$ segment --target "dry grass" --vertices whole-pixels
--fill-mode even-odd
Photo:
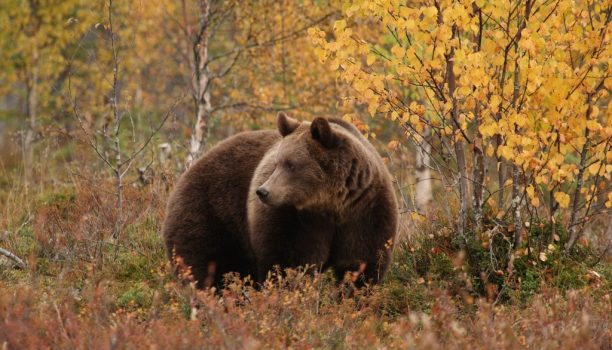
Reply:
[[[610,299],[609,262],[599,263],[600,278],[594,281],[584,280],[579,289],[554,283],[555,277],[538,279],[532,296],[509,294],[505,301],[477,291],[462,268],[447,270],[436,267],[436,253],[452,259],[455,254],[429,231],[446,236],[444,219],[414,224],[406,217],[405,231],[416,226],[432,246],[423,250],[422,242],[413,238],[398,245],[395,263],[384,284],[346,296],[327,274],[310,275],[301,271],[290,271],[283,277],[276,276],[260,289],[254,289],[250,282],[230,277],[226,289],[216,292],[195,290],[191,284],[179,281],[170,273],[161,241],[158,235],[168,188],[172,185],[157,175],[148,186],[130,186],[126,191],[125,235],[117,241],[109,241],[116,213],[113,208],[112,184],[91,174],[51,191],[27,194],[14,188],[4,194],[5,210],[0,229],[2,246],[28,259],[29,269],[20,271],[0,264],[0,349],[68,348],[72,349],[121,348],[226,348],[231,349],[298,348],[501,348],[594,349],[609,348],[612,343],[612,304]],[[424,254],[428,268],[420,272],[419,254]]]

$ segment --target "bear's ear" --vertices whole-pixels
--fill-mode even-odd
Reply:
[[[328,148],[332,148],[338,145],[339,141],[339,137],[332,129],[327,119],[319,117],[316,117],[311,124],[311,132],[312,138],[320,142],[324,147]]]
[[[277,116],[277,127],[281,135],[284,137],[292,133],[300,124],[300,122],[288,116],[283,112],[279,112]]]

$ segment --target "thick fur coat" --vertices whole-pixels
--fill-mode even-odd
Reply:
[[[359,272],[355,283],[377,283],[388,269],[398,224],[398,208],[390,176],[378,153],[353,125],[338,119],[317,118],[312,122],[298,122],[282,113],[277,117],[278,131],[259,131],[242,133],[223,141],[195,163],[180,179],[168,202],[167,213],[162,232],[170,256],[179,256],[189,266],[200,287],[219,285],[225,272],[234,272],[252,276],[261,283],[275,264],[282,268],[313,265],[319,269],[332,268],[339,280],[348,272]]]

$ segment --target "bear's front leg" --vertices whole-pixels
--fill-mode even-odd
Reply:
[[[359,287],[366,283],[371,284],[379,283],[389,267],[398,225],[397,216],[388,210],[396,204],[384,197],[379,201],[373,203],[371,211],[367,211],[356,220],[341,225],[335,236],[332,248],[330,262],[332,267],[339,282],[343,281],[347,272],[351,274],[351,280]]]
[[[306,266],[314,266],[311,272],[320,270],[327,265],[332,243],[334,231],[334,225],[317,216],[295,210],[281,210],[267,209],[267,215],[261,215],[252,226],[251,241],[257,264],[257,282],[263,283],[276,265],[282,270],[286,268],[294,268]]]
[[[378,284],[386,272],[390,263],[391,257],[391,249],[382,249],[375,253],[367,253],[362,256],[368,256],[371,258],[357,259],[347,257],[343,260],[337,261],[332,265],[333,271],[338,283],[347,282],[353,283],[357,287],[362,287],[366,284]]]

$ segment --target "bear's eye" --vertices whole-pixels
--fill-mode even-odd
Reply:
[[[289,170],[293,170],[295,167],[295,165],[290,161],[288,160],[284,162],[285,167]]]

